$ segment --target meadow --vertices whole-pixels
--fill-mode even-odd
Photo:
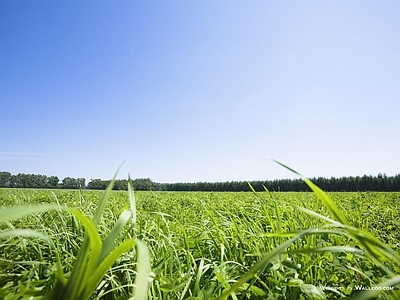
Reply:
[[[248,192],[145,192],[70,190],[0,189],[1,220],[0,243],[0,299],[146,299],[292,299],[400,299],[400,193],[350,192],[324,194],[318,189],[312,192],[252,192]]]

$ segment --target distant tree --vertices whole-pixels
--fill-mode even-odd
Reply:
[[[65,177],[62,181],[62,187],[65,189],[72,189],[76,188],[77,184],[77,182],[75,178],[67,177]]]
[[[149,178],[140,178],[133,180],[132,183],[134,190],[139,190],[146,191],[153,190],[153,183],[151,179]]]
[[[17,176],[15,175],[11,175],[9,181],[9,185],[7,186],[12,187],[14,188],[17,187]]]
[[[9,187],[11,177],[11,173],[7,172],[0,172],[0,187]]]
[[[86,182],[86,179],[84,178],[78,178],[77,180],[78,188],[83,189],[87,188],[86,187],[86,183],[85,185]]]
[[[113,189],[116,190],[127,190],[128,188],[128,181],[124,179],[125,180],[115,180],[115,181]]]
[[[67,189],[75,189],[84,188],[86,187],[85,184],[86,179],[84,178],[77,178],[67,177],[62,180],[62,188]]]
[[[31,181],[34,186],[34,187],[41,188],[47,188],[49,187],[48,183],[48,179],[46,175],[41,175],[37,174],[39,175],[31,175]]]
[[[26,188],[30,187],[30,180],[31,182],[30,175],[28,174],[18,173],[16,177],[16,179],[15,186],[19,188]]]
[[[51,176],[47,178],[47,183],[48,187],[53,188],[57,188],[59,182],[59,178],[56,176]]]
[[[89,189],[98,190],[105,190],[109,184],[111,182],[108,180],[94,179],[90,179],[92,180],[87,184],[87,188]]]

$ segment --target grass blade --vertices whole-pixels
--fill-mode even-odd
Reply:
[[[327,252],[333,253],[338,252],[350,252],[354,253],[363,254],[363,251],[357,248],[348,246],[331,246],[327,247],[313,248],[308,248],[296,249],[288,251],[288,253],[308,253]]]
[[[102,250],[99,259],[98,263],[99,263],[110,253],[114,246],[114,243],[116,239],[121,232],[123,228],[129,220],[131,216],[131,211],[127,210],[126,210],[121,213],[121,214],[117,221],[114,225],[111,231],[107,237],[104,241],[102,246]]]
[[[222,295],[219,300],[225,300],[233,293],[237,290],[245,283],[249,280],[260,270],[269,263],[271,259],[277,255],[285,253],[287,248],[292,244],[303,236],[308,233],[309,229],[301,232],[296,236],[275,248],[267,254],[259,261],[255,264],[236,282],[226,291]]]
[[[91,275],[87,281],[86,293],[84,295],[83,299],[87,299],[90,295],[89,291],[94,291],[97,286],[100,282],[104,275],[108,270],[122,254],[128,251],[134,247],[136,243],[136,241],[132,239],[129,239],[120,244],[106,257],[100,263],[96,269],[92,271]]]
[[[53,242],[45,235],[44,234],[34,230],[28,229],[12,229],[14,230],[9,230],[2,232],[0,232],[0,239],[18,236],[30,237],[31,238],[37,238],[47,242],[48,243],[53,246]]]
[[[38,213],[47,211],[52,210],[57,210],[61,208],[57,205],[38,205],[36,206],[19,206],[7,208],[2,208],[0,211],[0,222],[8,222],[14,219],[16,219],[22,217],[26,215]]]
[[[111,193],[112,189],[113,189],[116,177],[123,163],[122,163],[117,170],[112,179],[110,183],[104,193],[102,198],[99,202],[95,213],[93,218],[93,222],[97,228],[97,226],[101,218],[102,213],[107,202]]]
[[[134,292],[135,300],[145,300],[147,297],[148,288],[149,284],[150,266],[150,258],[147,246],[142,242],[138,240],[137,243],[137,257],[138,263],[137,274],[135,280],[135,288]]]
[[[132,181],[129,174],[128,179],[128,191],[130,203],[130,206],[132,214],[132,221],[133,225],[136,225],[136,217],[137,219],[136,212],[136,202],[134,194],[133,186]]]
[[[325,192],[324,192],[317,186],[304,176],[298,172],[291,168],[278,161],[274,160],[273,161],[287,169],[300,176],[303,180],[310,188],[321,201],[331,212],[340,222],[344,224],[349,225],[349,224],[346,218],[340,211],[336,205]]]
[[[90,219],[79,211],[71,208],[70,212],[81,222],[85,229],[87,234],[87,237],[84,242],[78,256],[68,283],[65,299],[73,299],[78,298],[80,294],[87,290],[87,283],[89,274],[92,274],[93,270],[97,263],[102,246],[102,242],[94,224]]]

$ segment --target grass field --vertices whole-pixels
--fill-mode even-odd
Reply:
[[[328,193],[333,202],[324,202],[323,195],[311,193],[270,193],[136,192],[134,202],[127,192],[111,191],[103,210],[98,210],[104,191],[0,189],[1,220],[0,247],[0,299],[61,299],[57,293],[72,293],[71,299],[144,299],[148,284],[147,299],[341,299],[345,298],[366,299],[400,299],[400,193]],[[150,261],[151,273],[146,267],[146,259]],[[108,268],[104,262],[112,255]],[[92,290],[86,289],[91,284]]]

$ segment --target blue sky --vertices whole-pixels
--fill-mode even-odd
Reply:
[[[118,178],[126,178],[129,171],[133,178],[148,177],[158,182],[224,181],[284,178],[293,178],[293,174],[272,162],[270,158],[282,161],[307,176],[337,177],[384,173],[394,175],[400,172],[400,131],[400,3],[396,1],[144,1],[4,1],[0,2],[0,171],[54,175],[60,177],[111,178],[120,164],[125,161]]]

